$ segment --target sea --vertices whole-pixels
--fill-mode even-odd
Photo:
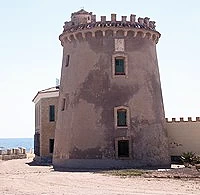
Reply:
[[[34,145],[34,139],[32,138],[0,138],[0,148],[1,150],[8,149],[16,148],[21,147],[26,148],[27,153],[28,152],[33,151]]]

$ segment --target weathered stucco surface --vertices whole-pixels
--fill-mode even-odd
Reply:
[[[63,61],[61,79],[59,103],[58,116],[55,138],[55,146],[53,163],[55,167],[65,167],[86,168],[96,167],[100,168],[107,167],[120,167],[149,166],[162,166],[169,165],[168,143],[165,123],[164,112],[158,66],[155,42],[145,37],[145,39],[139,32],[135,38],[129,31],[125,37],[123,31],[119,31],[113,36],[112,28],[103,35],[101,31],[95,32],[95,37],[90,33],[86,33],[85,38],[77,35],[75,41],[72,36],[70,41],[63,42]],[[128,61],[128,75],[114,76],[112,70],[112,55],[115,54],[115,38],[120,38],[124,39],[125,51]],[[127,128],[115,129],[114,110],[116,106],[125,106],[129,108],[130,112],[130,126]],[[124,160],[116,158],[116,148],[115,139],[129,139],[131,148],[131,154],[129,159]],[[66,110],[61,110],[63,98],[67,98],[66,105]],[[69,64],[66,68],[65,62],[68,55],[70,56]]]
[[[185,152],[193,152],[197,155],[200,155],[200,140],[199,142],[200,136],[200,120],[198,116],[197,119],[197,120],[192,121],[189,116],[189,120],[183,121],[178,120],[172,121],[168,121],[167,124],[167,129],[169,137],[169,149],[171,156],[180,156]]]
[[[52,156],[52,153],[49,153],[49,139],[54,139],[55,135],[56,120],[50,122],[49,119],[49,106],[51,105],[55,105],[55,120],[56,118],[57,110],[58,106],[57,108],[58,101],[57,97],[53,97],[49,98],[45,98],[41,99],[41,123],[40,140],[40,144],[41,142],[40,149],[40,155],[43,157],[48,157]]]
[[[53,154],[50,150],[50,139],[54,139],[55,135],[56,121],[58,109],[58,91],[57,89],[52,92],[46,92],[40,91],[35,97],[33,101],[35,102],[35,131],[34,150],[35,156],[34,160],[41,162],[51,161]],[[50,121],[50,105],[54,105],[55,107],[55,119],[54,121]]]

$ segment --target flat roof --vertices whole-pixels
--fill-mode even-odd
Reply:
[[[35,97],[34,97],[32,101],[35,103],[37,103],[40,99],[44,98],[53,97],[58,97],[59,95],[59,86],[55,86],[57,87],[53,87],[49,88],[39,91],[38,92]]]

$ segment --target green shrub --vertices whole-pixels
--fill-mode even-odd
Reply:
[[[195,164],[200,164],[200,156],[198,155],[199,156],[195,156],[193,160]]]
[[[194,165],[200,163],[200,157],[195,155],[195,153],[191,152],[184,152],[181,156],[181,160],[186,167],[188,167],[190,165]]]

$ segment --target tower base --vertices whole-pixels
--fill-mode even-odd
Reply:
[[[53,162],[53,166],[55,170],[74,169],[80,170],[81,169],[122,169],[141,168],[170,168],[170,164],[169,162],[161,163],[152,163],[152,164],[134,160],[125,160],[105,159],[54,159]]]

